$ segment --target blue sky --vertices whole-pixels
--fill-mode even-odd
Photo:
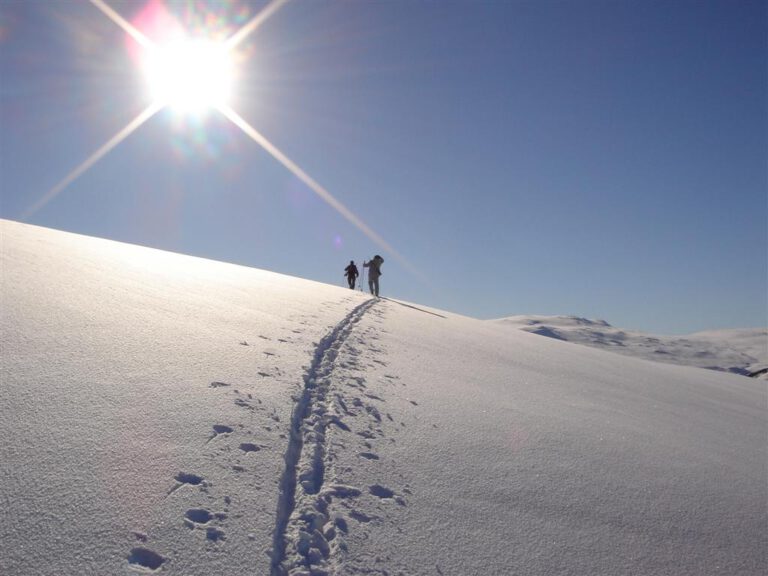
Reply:
[[[765,2],[609,1],[506,2],[336,1],[293,0],[276,12],[236,48],[241,60],[232,108],[385,240],[401,257],[387,252],[349,222],[217,110],[198,118],[161,110],[32,215],[28,209],[150,104],[142,75],[131,58],[127,34],[89,2],[0,2],[0,217],[266,269],[341,286],[345,264],[383,254],[382,294],[483,318],[522,314],[570,314],[605,319],[617,326],[670,334],[725,327],[765,326],[768,320],[768,158],[767,71],[768,10]],[[264,2],[168,2],[171,12],[190,23],[190,5],[218,31],[235,30],[263,8]],[[125,19],[134,22],[146,2],[108,2]]]

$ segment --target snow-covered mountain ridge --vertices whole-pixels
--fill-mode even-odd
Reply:
[[[0,220],[0,387],[0,493],[5,519],[0,525],[0,574],[27,576],[156,574],[186,576],[514,575],[549,576],[557,574],[689,576],[764,574],[767,560],[766,383],[728,374],[643,361],[545,338],[488,322],[264,271],[8,222]]]
[[[629,356],[673,364],[693,366],[743,375],[766,378],[768,366],[768,328],[750,328],[706,331],[683,336],[668,336],[618,329],[603,320],[593,320],[572,316],[553,316],[519,315],[489,321],[539,335],[611,351]]]

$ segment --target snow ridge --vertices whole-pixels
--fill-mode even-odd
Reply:
[[[317,344],[312,363],[305,374],[303,392],[293,411],[289,443],[284,459],[286,465],[281,480],[272,555],[272,576],[285,576],[293,574],[321,575],[327,572],[320,568],[330,555],[330,548],[322,528],[328,521],[327,509],[330,497],[344,487],[334,486],[324,492],[326,445],[326,429],[330,424],[345,427],[338,417],[333,415],[332,402],[327,398],[338,352],[364,314],[377,303],[377,299],[371,299],[356,307]]]
[[[729,329],[695,333],[684,336],[666,336],[615,328],[603,320],[593,320],[572,316],[514,316],[490,321],[546,337],[607,350],[621,354],[664,363],[693,366],[747,376],[759,377],[768,364],[768,331],[764,328]]]

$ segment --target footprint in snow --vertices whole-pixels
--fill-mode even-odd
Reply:
[[[216,542],[221,540],[225,540],[225,532],[221,529],[215,526],[205,526],[215,519],[221,521],[225,520],[228,516],[224,513],[220,513],[212,514],[208,509],[191,509],[186,511],[184,521],[188,528],[193,529],[205,527],[207,540]]]
[[[378,497],[383,500],[393,499],[396,503],[402,506],[406,506],[405,500],[401,497],[396,495],[394,491],[384,486],[376,484],[369,487],[369,492],[373,495]]]
[[[255,410],[255,409],[250,403],[246,401],[241,398],[238,398],[234,400],[234,404],[240,407],[245,408],[249,410]]]
[[[181,472],[174,478],[179,482],[183,484],[199,485],[204,481],[203,477],[193,474]]]
[[[128,557],[128,561],[130,565],[153,571],[153,572],[159,569],[166,560],[165,558],[150,549],[140,547],[132,549]]]
[[[216,381],[209,383],[209,387],[213,388],[226,387],[230,386],[230,384],[222,382]]]
[[[348,531],[348,525],[346,521],[343,517],[338,517],[334,519],[334,525],[341,531],[346,534]]]
[[[232,433],[235,429],[225,425],[215,424],[211,427],[213,427],[213,435],[208,439],[208,443],[219,435]]]
[[[376,407],[372,405],[366,405],[365,408],[368,414],[374,418],[377,422],[381,422],[382,419],[380,414]]]
[[[193,528],[197,525],[203,525],[208,523],[214,516],[206,509],[189,509],[185,514],[185,523],[189,528]]]
[[[341,419],[336,416],[332,416],[334,417],[330,417],[328,422],[329,424],[333,424],[342,430],[348,432],[352,431],[351,430]]]
[[[361,512],[355,511],[354,510],[349,513],[349,515],[351,518],[361,523],[367,523],[375,519],[375,518],[367,515]]]
[[[205,485],[203,477],[193,474],[181,472],[175,476],[176,483],[174,487],[168,492],[169,495],[178,489],[185,485],[193,485],[191,486]]]
[[[350,498],[354,498],[360,496],[361,492],[360,490],[354,487],[340,484],[336,484],[323,489],[322,491],[322,495],[345,499]]]
[[[374,495],[378,497],[383,499],[388,498],[393,498],[395,494],[392,490],[383,486],[376,484],[378,485],[373,485],[369,487],[369,492]]]

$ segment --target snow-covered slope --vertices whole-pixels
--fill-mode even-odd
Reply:
[[[489,321],[552,338],[608,350],[634,357],[674,364],[692,366],[746,375],[752,375],[768,367],[768,328],[758,328],[719,330],[695,333],[685,336],[667,336],[617,329],[603,320],[593,320],[571,316],[547,316],[521,315]]]
[[[383,574],[426,575],[758,575],[766,569],[766,385],[757,380],[622,357],[435,310],[262,271],[0,221],[2,248],[2,379],[0,481],[4,520],[0,526],[0,573],[18,576],[157,573],[177,575]]]

